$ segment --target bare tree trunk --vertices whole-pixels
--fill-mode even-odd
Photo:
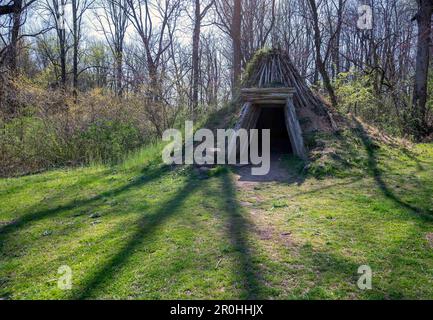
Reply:
[[[427,97],[427,86],[429,62],[430,58],[431,32],[431,19],[433,12],[433,2],[430,0],[418,0],[419,11],[414,19],[416,19],[418,27],[418,39],[414,87],[412,109],[413,128],[416,140],[422,138],[427,132],[427,111],[426,107]]]
[[[121,43],[118,48],[118,52],[116,52],[116,86],[117,90],[116,93],[118,97],[122,97],[123,93],[123,43]]]
[[[77,13],[78,9],[77,4],[77,0],[72,0],[72,8],[73,30],[73,94],[75,102],[76,102],[78,93],[77,91],[78,83],[78,53],[79,41],[78,20]]]
[[[322,58],[321,49],[322,40],[321,35],[319,24],[317,8],[315,0],[309,0],[311,14],[312,14],[314,34],[314,40],[316,52],[316,60],[317,68],[321,75],[326,89],[330,97],[333,107],[337,106],[337,101],[334,90],[332,86],[328,72],[327,72],[325,63]]]
[[[233,48],[233,84],[232,93],[235,93],[239,85],[241,73],[242,54],[241,51],[241,33],[242,11],[242,0],[234,0],[233,14],[232,21],[231,32]]]
[[[195,120],[196,114],[198,108],[199,74],[200,63],[199,58],[200,35],[201,29],[201,17],[200,0],[195,0],[195,8],[194,29],[193,36],[192,59],[193,86],[192,101],[192,114],[193,120]]]
[[[158,68],[156,64],[150,59],[147,60],[150,83],[149,89],[150,91],[150,95],[152,102],[157,102],[160,100],[161,96],[160,97],[161,92],[159,84],[160,84],[158,74]]]
[[[66,27],[64,23],[64,13],[65,15],[64,9],[66,5],[66,0],[62,0],[58,1],[54,1],[57,7],[56,8],[57,22],[56,26],[59,44],[60,54],[61,81],[61,85],[62,89],[66,89],[67,76],[66,65],[66,56],[67,52],[66,45]]]
[[[17,69],[18,44],[20,28],[21,26],[22,2],[22,0],[16,0],[14,1],[12,17],[13,22],[11,36],[11,42],[8,54],[8,64],[10,69],[12,73],[16,73]]]
[[[65,34],[65,30],[60,30],[60,35],[61,33],[60,40],[60,54],[61,74],[61,85],[63,89],[66,89],[67,76],[66,73],[66,53]]]
[[[161,95],[160,66],[161,68],[164,53],[171,47],[172,37],[174,30],[174,26],[179,15],[180,0],[173,1],[165,1],[165,7],[161,11],[161,24],[159,32],[153,32],[153,23],[149,7],[149,1],[126,0],[126,2],[130,10],[128,15],[131,22],[141,39],[143,46],[144,53],[146,57],[148,74],[149,74],[149,93],[152,101],[160,101]],[[163,41],[168,36],[169,41]],[[154,40],[157,44],[153,45]]]
[[[127,0],[102,0],[104,14],[102,15],[96,12],[96,17],[99,22],[114,58],[115,62],[114,74],[115,78],[114,80],[115,84],[115,92],[118,97],[122,97],[123,93],[123,85],[124,76],[123,78],[124,49],[124,42],[128,24],[129,6]],[[89,2],[93,4],[93,1]]]
[[[340,72],[341,67],[340,66],[340,44],[341,36],[342,24],[343,14],[345,2],[342,0],[338,0],[337,16],[338,20],[337,25],[337,30],[335,31],[335,35],[334,44],[332,50],[332,57],[334,74],[334,78],[336,78]]]
[[[202,21],[205,17],[209,9],[214,5],[215,1],[213,0],[209,1],[202,11],[200,5],[203,0],[195,0],[194,15],[194,29],[193,33],[192,54],[192,116],[194,121],[197,115],[197,111],[199,104],[199,86],[201,78],[200,73],[201,62],[200,49],[200,45],[201,25]]]

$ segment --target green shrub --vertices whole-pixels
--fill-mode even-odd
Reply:
[[[78,144],[83,146],[83,154],[86,161],[101,161],[116,162],[124,158],[125,153],[140,146],[142,140],[138,128],[134,127],[132,123],[124,122],[113,120],[101,119],[92,124],[83,132],[78,133],[78,136],[75,138]]]
[[[152,141],[157,137],[155,125],[149,119],[150,108],[157,108],[151,107],[138,97],[130,96],[119,99],[98,89],[85,93],[80,93],[77,101],[70,93],[41,87],[29,80],[18,78],[7,89],[7,99],[0,99],[0,120],[0,176],[13,176],[27,174],[46,170],[54,167],[79,165],[97,162],[102,163],[114,163],[120,161],[137,148]],[[163,130],[166,124],[158,123],[159,129]]]
[[[339,101],[339,108],[342,113],[351,113],[359,117],[364,121],[377,127],[389,134],[401,136],[404,132],[405,118],[405,112],[408,112],[401,106],[408,105],[408,96],[397,92],[392,87],[378,83],[376,71],[372,70],[366,73],[353,71],[340,73],[335,83],[335,91]]]

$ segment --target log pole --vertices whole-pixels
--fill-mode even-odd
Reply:
[[[297,117],[292,98],[288,98],[285,107],[284,106],[285,121],[294,154],[302,159],[306,160],[307,158],[306,152],[303,139],[302,132],[299,121]]]

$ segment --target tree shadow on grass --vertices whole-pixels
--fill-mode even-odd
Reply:
[[[221,176],[222,184],[222,196],[226,204],[224,210],[228,226],[227,234],[235,249],[237,256],[237,261],[236,270],[240,276],[242,287],[240,299],[265,299],[272,296],[272,288],[269,288],[266,284],[261,264],[255,257],[255,251],[249,242],[248,234],[251,230],[251,225],[247,218],[242,214],[242,208],[236,199],[236,189],[231,174],[225,174]],[[329,278],[335,278],[336,282],[343,278],[347,280],[347,284],[356,287],[357,271],[359,264],[343,256],[336,255],[332,253],[315,251],[311,246],[306,246],[300,249],[300,254],[304,259],[311,260],[310,264],[315,266],[315,270],[316,274],[320,274],[314,287],[310,288],[304,296],[296,296],[297,298],[326,299],[332,298],[326,290],[332,283],[328,282]],[[360,177],[341,184],[342,185],[348,185],[360,180]],[[334,187],[332,185],[305,193],[311,193],[318,192],[324,189]]]
[[[416,163],[417,169],[419,171],[425,171],[425,169],[421,162],[416,156],[413,152],[406,148],[402,148],[402,152],[410,159]]]
[[[304,245],[299,251],[302,260],[312,266],[310,271],[312,280],[307,283],[301,296],[295,298],[319,300],[340,299],[373,299],[402,298],[406,296],[404,287],[397,281],[393,281],[385,280],[377,275],[385,272],[383,262],[379,260],[373,260],[360,258],[356,258],[345,256],[336,252],[331,252],[313,247],[309,245]],[[368,290],[361,290],[358,286],[358,281],[363,273],[358,273],[359,267],[363,265],[368,265],[372,270],[372,289]],[[299,272],[306,272],[302,270]]]
[[[300,260],[305,264],[310,266],[309,270],[312,279],[304,286],[302,295],[297,297],[303,299],[332,299],[341,298],[346,299],[349,292],[355,293],[358,291],[356,284],[359,277],[357,274],[358,267],[363,263],[356,262],[335,252],[322,251],[308,244],[303,246],[299,250]],[[293,270],[295,278],[298,272],[302,273],[299,277],[303,278],[306,269]],[[339,291],[342,296],[334,296],[334,293]],[[339,285],[342,289],[335,290]],[[363,292],[359,290],[359,293]]]
[[[141,175],[129,183],[117,188],[103,192],[93,197],[81,200],[75,200],[65,205],[62,205],[49,209],[37,211],[30,211],[11,223],[0,227],[0,240],[9,234],[19,230],[31,223],[42,220],[49,217],[55,216],[63,212],[92,204],[107,197],[113,197],[132,189],[140,187],[154,180],[161,178],[164,174],[170,170],[170,168],[165,166],[161,166],[147,170],[143,170]]]
[[[0,190],[0,197],[7,197],[11,194],[13,198],[18,199],[33,192],[33,188],[37,190],[33,202],[26,208],[26,212],[34,211],[38,209],[46,203],[50,203],[61,200],[67,194],[74,194],[96,181],[101,181],[102,177],[110,175],[109,170],[106,169],[96,173],[87,174],[84,176],[80,173],[76,174],[74,181],[69,181],[64,184],[60,184],[58,187],[50,189],[57,192],[50,192],[49,195],[42,198],[37,195],[40,191],[40,196],[48,194],[44,186],[45,184],[59,178],[52,177],[44,180],[39,177],[38,181],[28,180],[30,181],[21,182],[21,185],[8,187],[3,190]],[[2,229],[1,225],[11,225],[17,222],[20,218],[17,219],[6,221],[0,225],[0,237],[2,233]],[[2,214],[10,215],[5,209],[4,212],[0,212]],[[68,173],[67,180],[73,175]],[[23,207],[23,203],[18,203],[18,205]],[[39,191],[39,184],[41,186]]]
[[[250,229],[248,221],[242,214],[240,205],[236,199],[236,189],[232,177],[230,173],[225,173],[221,175],[222,183],[222,190],[225,203],[224,213],[226,217],[228,225],[228,236],[232,243],[236,252],[238,253],[238,262],[236,271],[240,274],[242,285],[243,286],[240,298],[247,299],[259,299],[261,296],[262,287],[259,279],[260,277],[259,266],[254,264],[253,260],[252,251],[248,244],[247,234]]]
[[[86,299],[91,298],[96,290],[100,288],[108,281],[113,278],[118,271],[126,264],[128,260],[134,253],[137,248],[143,245],[145,241],[151,241],[155,234],[155,229],[162,224],[168,219],[174,215],[179,208],[189,196],[196,191],[201,184],[192,174],[187,179],[184,186],[178,190],[174,196],[170,200],[163,204],[151,215],[144,215],[135,222],[138,227],[138,231],[134,233],[123,247],[107,262],[86,280],[82,288],[79,292],[72,294],[71,298],[76,299]]]
[[[383,178],[382,173],[378,166],[377,146],[375,145],[362,125],[357,119],[353,119],[357,124],[357,129],[360,134],[363,143],[368,156],[368,164],[369,170],[379,188],[384,195],[386,197],[402,207],[409,210],[413,213],[426,220],[431,221],[433,220],[433,217],[422,209],[414,206],[398,198],[392,190],[386,183]]]
[[[307,265],[312,265],[311,271],[314,278],[305,295],[299,298],[319,299],[425,299],[432,296],[429,283],[431,278],[430,257],[428,250],[417,251],[417,244],[419,237],[419,231],[417,226],[413,231],[409,231],[401,238],[391,244],[387,243],[373,243],[365,242],[362,252],[351,253],[351,245],[349,240],[345,246],[350,251],[342,250],[335,250],[318,246],[314,246],[309,243],[302,246],[299,251],[301,261]],[[372,290],[362,290],[356,285],[361,275],[357,269],[362,265],[368,265],[372,270]],[[428,229],[425,224],[419,223],[419,226]]]

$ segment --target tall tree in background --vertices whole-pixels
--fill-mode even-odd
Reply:
[[[73,28],[72,26],[73,46],[73,91],[74,99],[77,99],[78,73],[78,59],[79,41],[81,33],[79,30],[78,9],[79,4],[80,0],[72,0],[72,22]]]
[[[160,84],[160,69],[163,59],[163,55],[170,47],[172,40],[170,33],[174,32],[181,6],[180,0],[160,0],[157,4],[157,9],[159,16],[155,18],[155,11],[151,11],[156,7],[148,0],[126,0],[129,8],[128,16],[140,39],[144,51],[149,79],[149,91],[150,95],[154,101],[160,100],[160,95],[161,91]],[[158,28],[156,28],[154,19],[161,19]]]
[[[242,5],[242,28],[241,32],[242,54],[242,64],[245,65],[252,59],[256,51],[267,46],[273,45],[276,43],[270,43],[269,39],[276,23],[276,8],[277,10],[276,0],[243,0]]]
[[[72,0],[72,26],[73,48],[73,94],[76,100],[77,97],[79,69],[78,71],[79,58],[79,54],[80,44],[82,36],[82,22],[84,13],[88,10],[91,5],[93,4],[94,0]]]
[[[192,54],[192,77],[193,81],[192,90],[192,113],[193,119],[195,119],[199,101],[199,92],[200,70],[200,56],[199,52],[200,46],[200,37],[202,20],[204,19],[208,11],[214,4],[214,0],[210,1],[210,2],[202,11],[200,4],[201,0],[195,0],[194,11],[194,29],[193,33]]]
[[[343,14],[345,9],[345,5],[347,0],[332,0],[327,3],[326,9],[328,17],[330,33],[330,41],[328,51],[331,56],[332,68],[332,78],[335,79],[340,72],[341,67],[340,62],[340,55],[341,35],[343,23]],[[335,14],[331,14],[332,10],[335,10]]]
[[[21,26],[21,19],[23,7],[23,0],[15,0],[14,2],[13,11],[11,39],[11,42],[8,54],[7,53],[7,58],[9,66],[12,72],[16,72],[17,66],[18,44],[19,34]]]
[[[159,105],[160,109],[164,109],[166,105],[162,98],[163,94],[162,80],[164,64],[168,59],[164,55],[169,55],[171,46],[174,38],[173,34],[176,30],[176,24],[182,9],[181,0],[160,0],[153,2],[149,0],[126,0],[129,8],[128,16],[139,37],[142,47],[139,51],[144,51],[144,58],[146,63],[147,79],[148,83],[147,88],[147,96],[151,104],[155,106]],[[162,136],[162,131],[164,127],[168,127],[168,119],[164,118],[166,115],[165,109],[160,116],[157,111],[148,109],[148,115],[159,136]]]
[[[102,31],[109,46],[115,61],[115,91],[117,96],[122,96],[123,92],[123,68],[125,35],[128,27],[128,19],[129,7],[127,4],[127,0],[101,0],[100,4],[103,11],[102,15],[96,13],[96,16],[100,24]]]
[[[187,2],[179,0],[0,0],[0,62],[5,69],[16,69],[25,76],[39,81],[49,88],[72,86],[75,94],[78,88],[84,91],[101,86],[119,97],[125,89],[149,102],[149,116],[155,126],[161,126],[164,120],[160,109],[188,105],[196,118],[197,108],[216,107],[227,101],[238,86],[242,70],[258,49],[273,46],[286,50],[302,76],[309,84],[320,82],[333,104],[339,103],[340,111],[355,113],[366,121],[383,129],[395,128],[398,133],[408,132],[420,138],[433,130],[427,87],[431,22],[432,1],[368,0],[363,2],[371,7],[374,20],[373,28],[358,27],[359,0],[191,0]],[[100,6],[94,11],[99,22],[97,30],[86,12],[82,14],[85,3],[97,1]],[[351,85],[365,87],[361,100],[356,94],[344,96]],[[62,24],[63,8],[66,4],[66,25]],[[101,29],[106,41],[98,42]],[[30,21],[27,8],[33,2]],[[184,19],[183,12],[190,13],[190,20]],[[191,35],[181,34],[191,26]],[[416,11],[418,25],[411,20]],[[206,9],[213,1],[215,5],[206,13]]]
[[[46,0],[43,6],[43,10],[47,10],[50,15],[53,22],[49,21],[48,23],[52,23],[52,26],[55,31],[57,38],[58,54],[58,58],[60,66],[60,85],[62,89],[66,89],[67,81],[67,54],[68,50],[66,33],[65,12],[65,7],[67,3],[67,0]]]
[[[218,43],[215,39],[215,34],[209,34],[203,37],[202,42],[202,69],[203,69],[201,82],[202,82],[203,87],[207,106],[217,108],[220,94],[223,88],[222,84],[223,80],[222,78],[223,70],[225,70],[221,56],[221,54],[218,47]]]
[[[319,24],[319,18],[317,5],[315,0],[309,0],[309,5],[312,21],[314,33],[314,42],[316,54],[316,66],[322,77],[324,85],[329,95],[331,102],[334,107],[337,106],[337,100],[329,75],[328,71],[326,67],[326,61],[322,57],[322,36]]]
[[[414,18],[417,22],[418,28],[418,39],[416,61],[414,87],[412,109],[413,127],[416,139],[421,139],[427,132],[428,127],[427,118],[427,111],[426,107],[427,99],[427,82],[430,56],[431,36],[431,20],[433,12],[433,0],[417,0],[418,4],[418,12]]]
[[[231,29],[231,33],[233,52],[233,75],[232,92],[234,93],[239,85],[242,69],[242,62],[241,39],[241,35],[242,13],[242,0],[234,0],[234,4],[232,18]]]
[[[0,16],[5,15],[11,15],[10,43],[0,52],[5,54],[4,59],[7,66],[14,74],[17,70],[17,59],[19,55],[18,49],[18,45],[20,38],[20,34],[21,28],[24,22],[23,16],[26,11],[36,0],[24,1],[26,0],[14,0],[9,2],[6,4],[2,5],[0,0]]]

